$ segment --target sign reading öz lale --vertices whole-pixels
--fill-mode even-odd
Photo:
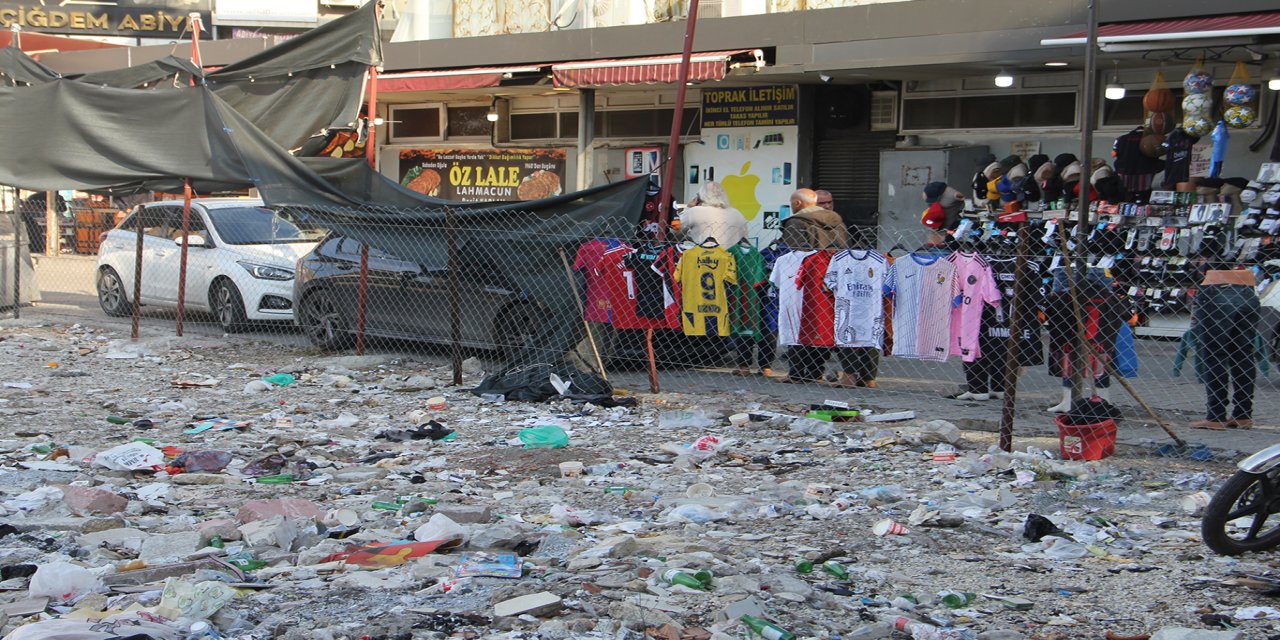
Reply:
[[[194,12],[200,14],[204,25],[210,25],[210,0],[0,0],[0,28],[8,29],[13,23],[33,32],[57,34],[168,38],[178,36],[188,29],[188,15]]]
[[[563,193],[566,153],[564,149],[455,149],[447,150],[425,149],[405,149],[400,152],[400,183],[409,189],[442,199],[475,202],[534,200],[555,196]]]
[[[792,84],[772,86],[706,89],[702,90],[702,128],[762,127],[792,126],[798,124],[798,88]]]

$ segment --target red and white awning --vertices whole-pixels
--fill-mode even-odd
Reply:
[[[661,56],[634,58],[591,60],[556,64],[551,67],[555,85],[562,87],[585,87],[669,84],[678,82],[681,53]],[[732,66],[743,65],[757,70],[765,66],[764,53],[759,49],[693,53],[690,62],[689,81],[713,81],[724,80]]]
[[[1098,29],[1098,44],[1122,43],[1134,43],[1273,35],[1280,34],[1280,11],[1274,11],[1201,17],[1115,23],[1100,25]],[[1082,31],[1040,41],[1043,46],[1078,45],[1087,43],[1087,32]]]
[[[518,74],[537,73],[543,71],[544,66],[508,66],[407,72],[381,74],[378,78],[378,92],[395,92],[434,91],[487,88],[499,86],[504,79],[508,79]]]

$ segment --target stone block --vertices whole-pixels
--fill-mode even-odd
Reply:
[[[495,604],[494,609],[495,617],[519,616],[524,614],[537,615],[541,613],[548,613],[560,607],[561,603],[561,598],[549,592],[540,592],[509,599]]]
[[[323,512],[319,507],[309,500],[294,498],[271,500],[254,500],[246,503],[238,510],[236,520],[242,523],[247,523],[279,516],[291,518],[310,518],[314,520],[322,516]]]
[[[109,515],[124,511],[128,505],[128,500],[124,497],[113,492],[98,488],[69,485],[61,488],[63,492],[63,503],[74,513],[78,515]]]

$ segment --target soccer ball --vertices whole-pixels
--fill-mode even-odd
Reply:
[[[1183,98],[1182,105],[1184,114],[1184,118],[1190,118],[1206,116],[1208,115],[1212,105],[1212,100],[1211,96],[1204,94],[1189,94]]]
[[[1212,88],[1213,81],[1209,73],[1204,71],[1197,71],[1193,70],[1184,78],[1184,89],[1186,94],[1203,94],[1209,92]]]
[[[1248,106],[1236,105],[1227,109],[1224,114],[1224,119],[1227,125],[1232,128],[1241,129],[1248,127],[1256,120],[1256,113],[1254,109]]]
[[[1206,135],[1211,132],[1213,126],[1207,118],[1200,116],[1195,117],[1189,117],[1184,119],[1182,126],[1186,133],[1194,137],[1201,137]]]
[[[1248,105],[1254,101],[1256,97],[1256,90],[1252,85],[1242,83],[1231,85],[1224,90],[1224,100],[1227,104],[1243,106]]]

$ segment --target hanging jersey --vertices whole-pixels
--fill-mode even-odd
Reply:
[[[584,319],[590,322],[610,322],[609,292],[595,268],[607,249],[620,244],[614,240],[609,242],[596,238],[582,244],[578,249],[573,267],[575,271],[584,271],[586,278],[586,287],[584,307]]]
[[[761,333],[761,298],[759,294],[759,287],[767,282],[763,257],[760,251],[751,245],[739,243],[732,246],[728,250],[735,260],[737,283],[731,289],[731,316],[730,320],[732,335],[756,337]]]
[[[1045,289],[1039,263],[1033,260],[1027,260],[1023,277],[1018,324],[1019,346],[1019,366],[1036,366],[1044,362],[1041,328],[1038,316],[1044,305]],[[1009,340],[1016,273],[1016,257],[986,257],[1001,295],[1000,304],[985,313],[983,321],[985,327],[979,340],[981,349],[986,350],[985,344],[992,340]]]
[[[998,304],[1001,296],[993,278],[990,266],[983,257],[974,253],[957,252],[946,258],[956,266],[957,289],[957,304],[951,314],[951,355],[958,355],[966,362],[972,362],[980,356],[979,337],[982,325],[982,311],[984,306]]]
[[[834,297],[824,282],[833,255],[827,251],[819,251],[803,259],[796,281],[796,286],[802,293],[803,304],[800,317],[798,341],[801,345],[824,347],[835,346],[835,331],[834,327],[835,313]]]
[[[766,331],[776,334],[778,330],[779,294],[777,286],[766,286],[761,297],[761,318],[763,327]],[[764,263],[766,282],[772,282],[772,276],[778,258],[789,253],[790,249],[779,243],[761,250],[761,255]]]
[[[618,329],[659,329],[679,327],[679,310],[669,286],[667,276],[655,270],[655,264],[661,255],[661,251],[649,248],[635,249],[623,245],[606,251],[597,266],[596,271],[608,292],[613,326]],[[655,318],[639,315],[642,282],[645,287],[659,287],[660,293],[652,295],[656,300],[660,295],[664,305],[662,315]]]
[[[623,258],[624,265],[633,272],[636,291],[636,317],[657,321],[665,319],[670,305],[678,298],[678,291],[674,278],[675,266],[680,254],[675,247],[664,247],[660,245],[645,245]]]
[[[723,248],[696,246],[684,252],[676,267],[675,276],[682,289],[681,303],[684,335],[701,336],[711,333],[720,336],[729,336],[729,306],[728,293],[729,287],[737,282],[735,261],[732,255]]]
[[[894,355],[898,357],[944,362],[949,354],[950,344],[951,314],[957,290],[955,265],[941,256],[913,253],[894,262],[889,271],[887,288],[892,291],[894,300]]]
[[[814,251],[795,251],[778,256],[770,275],[770,282],[778,298],[777,333],[779,346],[792,346],[800,344],[799,339],[800,324],[803,310],[803,292],[797,287],[797,282],[803,262],[808,257],[813,255]]]
[[[883,310],[884,286],[887,264],[882,253],[866,250],[847,250],[836,253],[832,258],[824,275],[824,283],[833,292],[835,300],[834,325],[834,346],[882,349],[884,333]]]

